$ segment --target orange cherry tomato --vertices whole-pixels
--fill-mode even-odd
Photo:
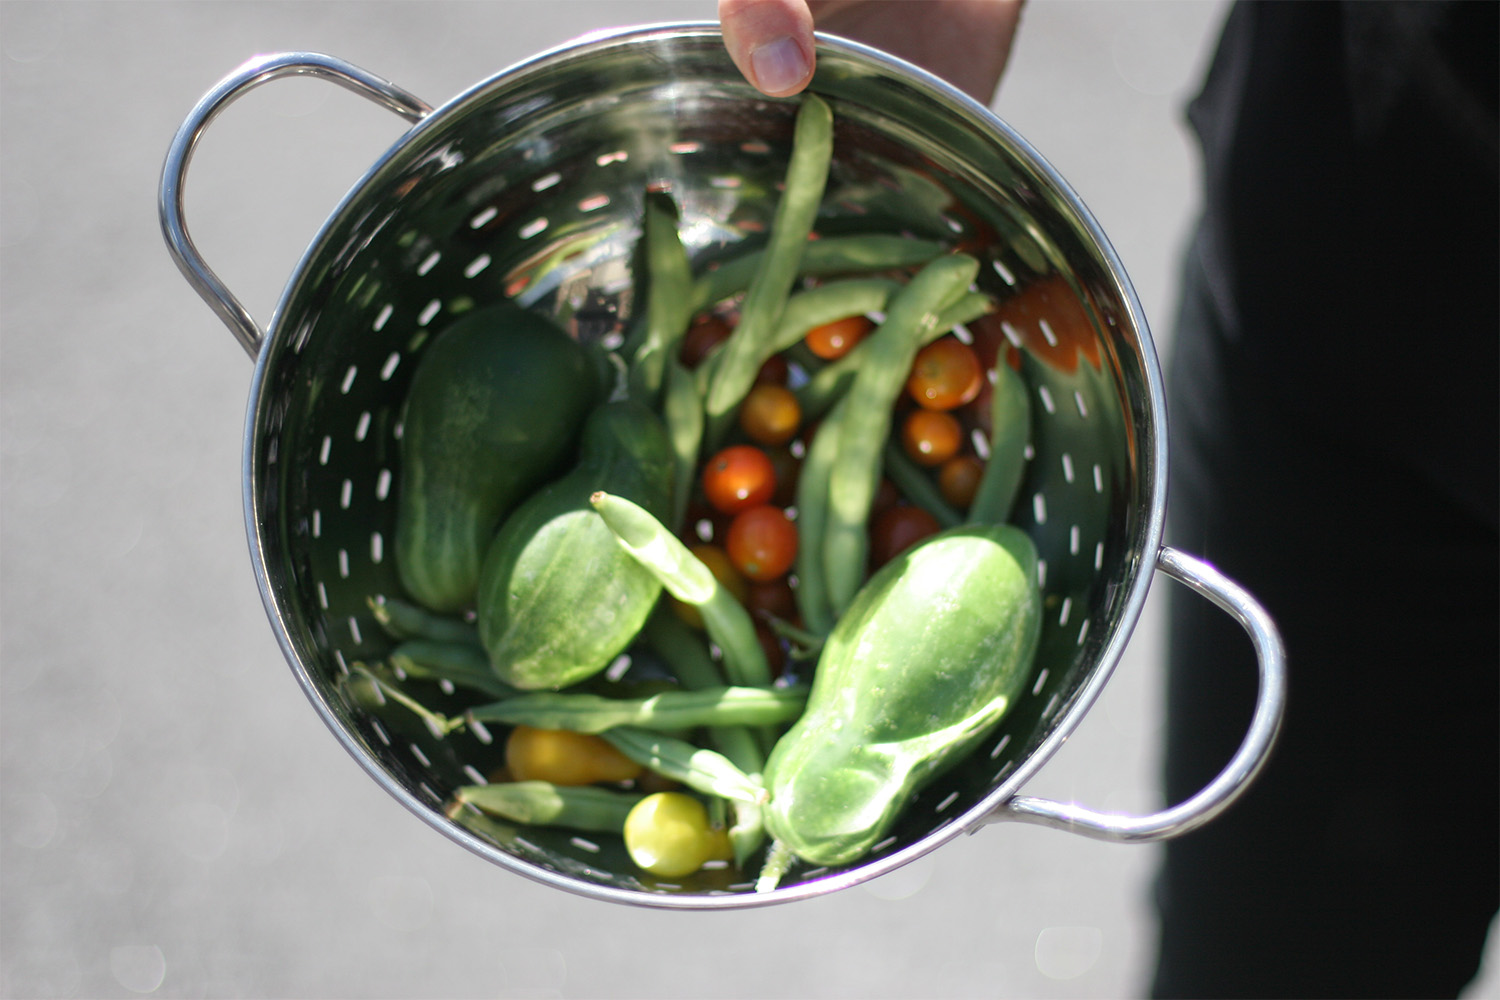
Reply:
[[[961,424],[952,414],[942,411],[919,409],[912,412],[906,419],[902,428],[902,441],[905,451],[915,461],[924,466],[937,466],[957,454],[962,445],[963,433]]]
[[[728,320],[718,314],[704,314],[695,318],[683,336],[679,349],[679,360],[689,368],[695,368],[716,347],[730,336],[732,327]]]
[[[984,470],[984,463],[975,455],[957,455],[944,462],[939,469],[938,482],[941,494],[948,503],[961,510],[967,510],[972,502]]]
[[[882,566],[918,542],[938,532],[941,526],[934,516],[921,507],[903,503],[892,507],[881,513],[871,522],[869,555],[873,569]]]
[[[702,482],[705,496],[711,505],[723,513],[736,514],[746,509],[765,504],[774,496],[776,485],[774,465],[765,451],[750,445],[735,445],[723,449],[709,460],[703,471]]]
[[[874,323],[865,316],[857,315],[838,320],[815,328],[806,334],[805,343],[812,353],[825,360],[834,360],[845,355],[874,328]]]
[[[922,348],[917,354],[906,387],[911,398],[925,408],[944,411],[956,408],[972,400],[979,394],[983,380],[983,372],[979,358],[973,348],[952,336],[945,336]]]
[[[767,582],[784,575],[794,563],[798,544],[798,533],[795,525],[780,508],[764,504],[741,511],[731,523],[726,538],[726,550],[735,568],[752,581]]]
[[[789,442],[797,433],[801,419],[801,408],[795,393],[781,384],[759,383],[752,387],[742,403],[739,412],[739,425],[751,440],[761,445],[776,446]]]

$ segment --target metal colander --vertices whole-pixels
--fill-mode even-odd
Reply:
[[[838,871],[794,867],[776,891],[755,894],[753,873],[727,867],[668,882],[640,872],[611,838],[500,824],[481,837],[447,816],[452,789],[481,779],[501,759],[501,735],[480,728],[438,739],[406,709],[352,696],[351,666],[386,654],[390,641],[370,615],[370,596],[400,593],[392,552],[399,410],[424,345],[455,313],[507,296],[555,317],[580,339],[619,337],[633,311],[633,269],[645,190],[667,188],[681,207],[683,240],[699,269],[764,237],[777,200],[797,104],[758,95],[728,61],[716,24],[648,27],[578,40],[492,77],[436,109],[362,70],[323,54],[291,53],[253,59],[224,79],[193,109],[173,140],[163,172],[160,207],[167,244],[185,275],[256,360],[244,449],[244,502],[253,563],[269,618],[300,685],[337,738],[382,786],[431,825],[488,860],[556,887],[616,901],[685,909],[742,906],[810,897],[884,873],[980,825],[1004,818],[1038,822],[1109,840],[1156,840],[1208,821],[1244,788],[1268,753],[1280,719],[1284,687],[1282,651],[1273,625],[1251,598],[1204,563],[1160,545],[1166,472],[1163,394],[1155,353],[1133,289],[1097,224],[1060,176],[1005,123],[934,76],[859,44],[820,35],[814,90],[831,103],[837,120],[834,159],[818,228],[822,232],[887,232],[942,239],[982,259],[980,287],[1001,301],[1046,280],[1083,324],[1065,343],[1042,321],[1049,351],[1022,352],[1036,419],[1031,457],[1016,520],[1038,546],[1046,616],[1032,684],[990,740],[921,795],[890,837],[860,863]],[[1239,753],[1216,779],[1189,801],[1148,817],[1113,816],[1017,793],[1081,721],[1120,658],[1158,567],[1215,601],[1243,623],[1257,649],[1262,681],[1255,716]],[[264,332],[201,260],[182,221],[182,186],[196,139],[224,107],[257,84],[292,74],[322,76],[385,105],[413,123],[339,204],[296,268]],[[434,685],[422,693],[440,711],[449,695]]]

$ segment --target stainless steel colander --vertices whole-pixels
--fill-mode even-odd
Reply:
[[[482,838],[446,816],[451,789],[474,782],[499,758],[498,738],[482,729],[438,740],[411,712],[350,697],[350,665],[379,658],[389,645],[366,605],[372,595],[399,593],[392,553],[399,406],[424,345],[454,312],[506,296],[555,316],[581,339],[618,337],[634,308],[632,262],[646,188],[666,187],[682,208],[683,239],[698,266],[756,242],[771,221],[797,104],[764,98],[746,84],[727,57],[716,25],[686,23],[586,37],[495,75],[436,109],[365,71],[323,54],[291,53],[253,59],[233,72],[198,102],[171,142],[159,199],[164,235],[178,266],[256,361],[244,442],[244,506],[254,567],[271,624],[303,690],[340,742],[382,787],[435,828],[494,863],[558,888],[620,902],[679,908],[722,908],[800,899],[855,884],[913,860],[958,835],[999,819],[1036,822],[1103,839],[1140,842],[1174,836],[1210,820],[1245,788],[1268,754],[1280,721],[1285,688],[1282,647],[1272,622],[1250,596],[1202,561],[1161,545],[1167,460],[1162,382],[1146,322],[1126,274],[1093,217],[1058,174],[1002,120],[935,77],[868,47],[820,35],[814,90],[832,103],[837,123],[835,157],[819,227],[822,232],[893,232],[946,240],[983,259],[980,286],[1000,301],[1041,280],[1053,282],[1085,319],[1085,340],[1062,346],[1062,360],[1025,355],[1037,420],[1018,522],[1039,547],[1046,616],[1033,684],[988,743],[925,792],[890,838],[861,863],[839,870],[794,869],[773,893],[754,893],[754,874],[723,868],[668,883],[638,871],[619,845],[546,829],[501,827]],[[1017,793],[1077,726],[1120,659],[1158,568],[1222,607],[1245,627],[1258,653],[1261,690],[1242,748],[1216,779],[1188,801],[1150,816],[1117,816]],[[264,332],[202,260],[184,227],[182,186],[196,140],[228,103],[260,84],[289,74],[323,77],[389,107],[412,125],[348,193],[303,256]]]

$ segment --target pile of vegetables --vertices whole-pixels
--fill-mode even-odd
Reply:
[[[404,594],[372,597],[374,615],[399,640],[383,663],[357,665],[358,678],[446,734],[471,726],[501,727],[506,742],[504,770],[453,792],[450,816],[479,830],[492,819],[620,836],[636,866],[662,879],[683,878],[707,865],[759,866],[758,889],[773,889],[792,863],[835,866],[857,862],[884,838],[916,793],[992,731],[1028,680],[1039,628],[1036,554],[1028,536],[1006,523],[1023,475],[1030,423],[1026,392],[1003,344],[978,345],[965,327],[994,308],[974,287],[978,261],[932,242],[886,235],[820,236],[815,228],[833,150],[832,112],[821,98],[802,97],[784,187],[765,246],[695,277],[668,193],[646,194],[641,246],[643,310],[615,349],[578,343],[548,319],[507,302],[468,313],[439,334],[421,359],[403,411],[395,557]],[[669,679],[629,696],[593,681],[642,652],[666,666]],[[436,680],[466,700],[463,712],[438,715],[404,685]]]

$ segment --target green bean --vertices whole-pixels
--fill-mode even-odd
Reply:
[[[628,726],[612,729],[600,735],[630,759],[655,772],[682,783],[703,794],[751,804],[762,804],[766,798],[764,786],[760,780],[745,773],[721,754],[673,737]]]
[[[1002,523],[1008,521],[1022,482],[1026,465],[1025,452],[1031,436],[1031,409],[1028,386],[1021,375],[1002,360],[996,365],[991,410],[992,428],[989,454],[967,517],[973,523]]]
[[[909,502],[931,513],[943,528],[953,527],[963,522],[963,517],[948,504],[937,485],[926,471],[913,462],[900,445],[891,440],[886,443],[883,454],[885,472],[900,492]]]
[[[800,274],[806,276],[824,276],[879,272],[923,265],[946,251],[943,245],[935,241],[878,233],[827,236],[810,242],[803,251]],[[763,247],[728,260],[696,278],[693,289],[693,309],[697,311],[736,295],[747,289],[766,252]]]
[[[644,637],[682,684],[690,691],[723,685],[720,673],[700,638],[669,609],[659,608],[643,630]],[[765,754],[751,729],[741,726],[711,726],[708,737],[719,752],[749,776],[758,777],[764,770]],[[764,840],[764,827],[759,806],[741,802],[736,804],[735,820],[728,833],[737,863],[742,865]]]
[[[544,781],[524,781],[462,786],[453,792],[456,802],[513,822],[529,825],[559,827],[586,832],[621,833],[629,810],[644,798],[643,794],[589,786],[573,787],[559,786]]]
[[[839,451],[830,470],[828,518],[823,547],[824,566],[830,602],[836,615],[843,613],[864,579],[868,546],[867,524],[870,507],[881,476],[881,449],[890,432],[892,410],[907,379],[916,352],[935,327],[942,310],[959,299],[977,274],[978,261],[966,255],[957,254],[940,258],[925,266],[891,301],[885,320],[866,339],[865,357],[846,396],[848,407],[840,422]]]
[[[483,648],[475,626],[463,620],[433,613],[419,606],[397,598],[381,596],[366,600],[376,621],[393,639],[428,639],[446,642],[465,643],[479,649]]]
[[[645,509],[624,498],[598,491],[589,499],[626,551],[651,572],[672,596],[697,608],[710,637],[721,647],[726,674],[733,685],[764,686],[772,682],[771,672],[748,612],[689,548]]]
[[[834,615],[828,597],[823,560],[823,545],[828,513],[828,491],[831,469],[838,452],[842,418],[847,407],[846,399],[840,398],[817,429],[804,457],[796,488],[798,547],[794,567],[799,582],[794,594],[803,622],[809,631],[825,636],[833,629]]]
[[[799,715],[806,700],[807,688],[799,686],[782,688],[723,686],[694,691],[670,690],[639,698],[621,698],[574,692],[533,692],[474,707],[465,714],[468,720],[597,734],[619,726],[643,727],[659,731],[682,731],[698,726],[737,725],[773,725],[792,721]]]
[[[666,378],[663,414],[673,449],[676,465],[672,514],[672,524],[679,527],[682,523],[696,479],[696,470],[704,426],[702,400],[693,375],[674,355],[666,360]]]
[[[801,342],[812,329],[847,317],[884,311],[891,295],[901,287],[900,283],[887,278],[863,278],[830,282],[792,295],[788,299],[771,344],[774,354],[789,349]]]
[[[642,341],[633,356],[630,379],[632,395],[648,405],[655,406],[665,377],[667,361],[676,355],[678,345],[691,317],[691,273],[687,254],[680,240],[677,227],[678,213],[669,195],[650,191],[645,198],[644,235],[648,281],[645,324]]]
[[[832,113],[827,103],[814,94],[804,94],[797,115],[791,153],[785,176],[784,190],[777,203],[768,241],[740,310],[739,324],[722,349],[723,356],[716,366],[705,401],[709,441],[718,441],[732,413],[746,395],[764,362],[774,353],[771,340],[799,270],[825,189],[832,152]]]
[[[804,420],[813,420],[822,415],[848,388],[865,355],[862,340],[849,353],[819,369],[808,381],[795,390]],[[924,345],[985,314],[993,308],[993,301],[982,292],[966,292],[959,300],[943,309],[935,326],[923,341]]]
[[[487,653],[481,648],[458,642],[446,642],[430,639],[411,639],[401,643],[387,655],[387,660],[393,668],[410,677],[422,680],[443,681],[481,692],[493,698],[509,697],[516,690],[506,684],[493,672]]]

